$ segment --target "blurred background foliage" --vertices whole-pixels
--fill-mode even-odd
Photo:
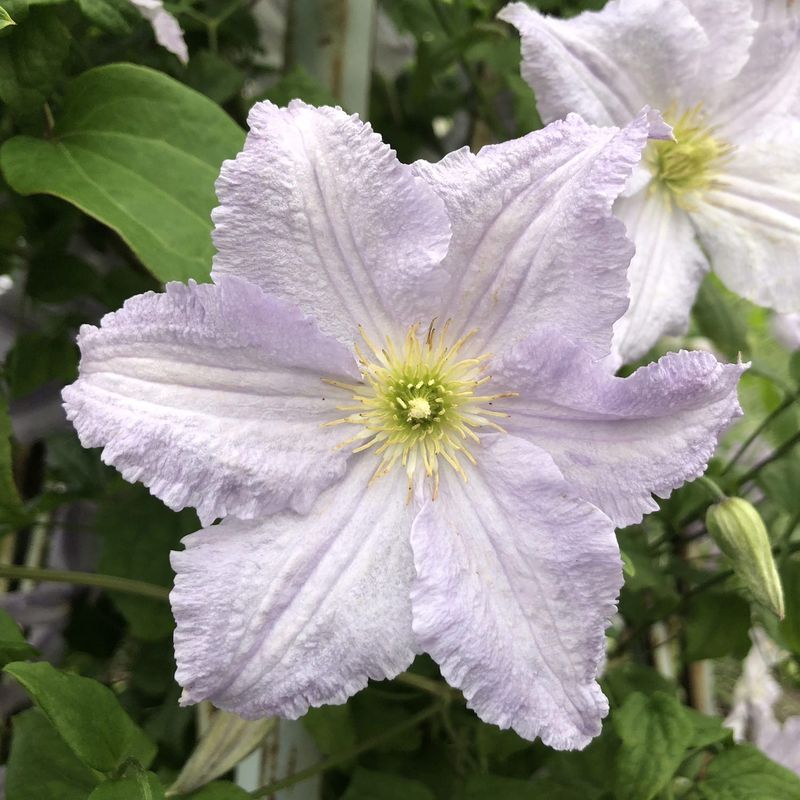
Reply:
[[[314,710],[301,723],[244,723],[207,707],[179,708],[172,653],[168,552],[199,525],[193,511],[172,513],[140,486],[128,485],[81,446],[60,409],[59,390],[77,375],[77,329],[166,280],[209,279],[213,183],[221,162],[241,148],[248,109],[258,99],[338,104],[367,118],[406,162],[522,135],[541,126],[532,92],[519,76],[519,40],[494,17],[503,3],[492,0],[180,0],[166,4],[184,29],[190,57],[186,65],[155,43],[151,27],[127,0],[0,0],[0,309],[0,355],[4,359],[0,430],[0,653],[8,668],[0,686],[5,792],[10,800],[120,800],[174,796],[213,800],[259,797],[360,800],[672,800],[789,800],[800,797],[800,780],[750,745],[736,744],[721,720],[731,707],[755,626],[779,647],[768,669],[781,688],[777,725],[800,716],[800,411],[800,358],[776,339],[770,314],[733,296],[711,277],[701,291],[688,337],[662,347],[707,347],[726,358],[753,361],[740,390],[746,416],[730,431],[708,473],[726,493],[749,498],[766,523],[784,585],[787,612],[782,622],[758,605],[707,537],[703,518],[715,496],[701,480],[678,491],[640,525],[619,532],[627,578],[613,626],[604,688],[613,708],[600,737],[582,753],[559,753],[479,722],[424,656],[397,682],[374,684],[343,706]],[[539,0],[542,11],[567,17],[602,1]]]

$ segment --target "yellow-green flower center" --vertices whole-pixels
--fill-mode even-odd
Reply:
[[[419,325],[412,325],[399,348],[388,335],[384,347],[379,347],[360,329],[367,348],[355,347],[363,380],[358,385],[327,381],[351,393],[353,403],[336,407],[349,414],[326,425],[353,424],[360,426],[360,431],[339,446],[356,445],[352,452],[371,450],[381,458],[371,481],[387,474],[399,463],[407,472],[409,498],[413,488],[418,469],[433,480],[433,497],[438,494],[440,458],[466,480],[461,459],[477,463],[467,444],[481,441],[473,429],[487,426],[503,432],[503,427],[487,418],[507,416],[483,406],[510,394],[478,395],[478,388],[490,381],[491,377],[480,373],[488,354],[470,358],[458,357],[465,345],[474,336],[475,330],[448,345],[448,322],[438,332],[432,323],[421,338]]]
[[[661,190],[669,200],[684,208],[691,208],[699,195],[708,190],[711,186],[725,160],[732,150],[732,146],[717,136],[713,127],[708,124],[700,105],[678,115],[671,111],[665,112],[664,117],[673,127],[675,141],[654,141],[649,144],[645,152],[644,160],[654,177],[654,187]]]

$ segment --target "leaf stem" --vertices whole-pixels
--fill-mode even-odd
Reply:
[[[52,138],[55,126],[55,122],[53,114],[48,102],[43,103],[43,113],[45,120],[46,127],[45,138],[49,139]]]
[[[457,59],[465,75],[476,100],[477,111],[482,114],[485,122],[494,135],[501,141],[508,138],[508,133],[489,99],[483,90],[480,78],[462,53],[458,54]],[[456,37],[448,18],[440,5],[440,0],[429,0],[429,4],[443,32],[453,41]]]
[[[715,501],[723,501],[728,499],[728,497],[715,481],[704,475],[697,478],[697,482],[701,485],[708,491],[710,495],[714,497]]]
[[[167,602],[169,597],[169,588],[136,580],[115,576],[68,570],[61,570],[4,564],[0,564],[0,577],[14,579],[27,579],[37,582],[55,582],[94,587],[131,594]]]
[[[736,464],[743,454],[772,421],[780,415],[800,398],[800,394],[796,393],[792,394],[784,398],[782,402],[771,412],[766,416],[744,441],[721,471],[720,475],[723,476]]]
[[[444,703],[436,702],[424,710],[375,736],[368,738],[352,748],[335,753],[311,766],[292,775],[261,787],[251,792],[251,797],[256,798],[267,797],[281,790],[298,784],[351,759],[391,739],[400,733],[415,726],[443,709]]]
[[[732,577],[734,573],[732,569],[725,569],[719,572],[710,575],[702,581],[684,592],[676,605],[669,613],[676,614],[686,611],[690,601],[697,596]],[[648,621],[627,629],[624,636],[619,639],[613,651],[609,653],[609,660],[618,658],[629,649],[633,642],[649,629],[655,620]],[[788,543],[784,542],[772,547],[773,556],[781,556],[784,560],[794,553],[800,551],[800,542]]]
[[[740,485],[745,483],[753,478],[765,467],[769,464],[780,458],[792,449],[796,445],[800,442],[800,430],[796,434],[777,448],[768,456],[764,458],[738,479]]]
[[[396,682],[420,689],[436,696],[448,699],[460,693],[441,681],[439,681],[409,672],[404,672],[397,675],[394,679]]]
[[[790,519],[781,535],[776,542],[779,550],[778,557],[778,564],[779,568],[784,566],[791,552],[791,538],[795,529],[800,522],[800,510]]]

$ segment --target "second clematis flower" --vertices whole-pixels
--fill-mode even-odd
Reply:
[[[546,122],[575,111],[594,124],[624,124],[644,103],[660,108],[674,129],[676,142],[653,142],[616,209],[634,238],[637,251],[630,268],[631,302],[628,312],[615,326],[614,348],[618,361],[630,362],[645,354],[661,335],[684,333],[697,290],[710,265],[729,288],[754,302],[783,312],[800,311],[800,19],[782,0],[702,0],[612,0],[599,12],[586,12],[570,20],[550,19],[522,3],[511,3],[498,15],[518,28],[522,37],[523,75],[536,93],[541,116]]]
[[[85,446],[104,446],[103,458],[131,481],[140,480],[172,508],[195,506],[206,528],[184,539],[185,550],[174,554],[177,677],[186,704],[205,700],[246,717],[302,715],[310,706],[343,702],[369,680],[394,677],[425,650],[482,719],[559,748],[582,748],[598,733],[608,705],[596,681],[604,650],[604,631],[623,579],[614,526],[636,522],[672,489],[703,471],[722,429],[740,412],[735,392],[742,365],[721,365],[710,353],[674,353],[624,379],[612,376],[606,364],[613,324],[626,308],[626,270],[633,248],[611,210],[651,133],[664,134],[663,122],[643,112],[626,129],[592,127],[575,116],[513,142],[450,155],[437,164],[402,165],[370,127],[336,109],[311,107],[295,100],[285,110],[263,102],[252,108],[244,152],[224,164],[218,184],[213,285],[169,284],[165,293],[138,295],[96,327],[81,329],[81,377],[64,391],[65,406]]]

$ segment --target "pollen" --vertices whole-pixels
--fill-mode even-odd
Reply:
[[[672,109],[665,112],[664,117],[673,127],[674,141],[654,141],[649,144],[645,152],[644,160],[654,177],[653,189],[661,191],[668,201],[689,211],[694,207],[698,198],[712,186],[720,170],[733,150],[732,146],[719,137],[714,127],[708,124],[703,108],[699,105],[678,116]]]
[[[463,358],[463,351],[477,331],[473,331],[449,343],[449,321],[438,331],[432,322],[426,331],[418,325],[411,326],[400,344],[396,344],[389,335],[380,347],[359,329],[364,344],[355,346],[362,378],[359,384],[325,381],[350,393],[350,403],[337,407],[348,414],[324,425],[350,424],[360,426],[357,433],[338,446],[352,446],[354,453],[372,451],[379,459],[370,484],[397,467],[405,470],[408,480],[408,500],[412,496],[417,477],[431,479],[434,500],[438,494],[441,467],[451,468],[466,481],[465,462],[478,463],[473,451],[480,442],[476,429],[486,428],[506,432],[494,419],[508,415],[485,407],[500,398],[514,396],[513,393],[485,394],[481,388],[492,379],[483,369],[490,354]]]
[[[408,416],[407,421],[410,422],[413,420],[425,420],[430,418],[432,414],[432,410],[429,400],[424,397],[417,396],[412,398],[408,404]]]

